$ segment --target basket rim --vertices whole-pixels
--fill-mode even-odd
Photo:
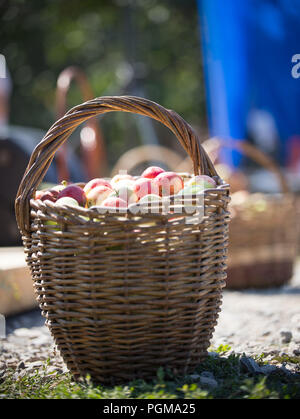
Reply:
[[[89,208],[86,208],[79,206],[65,204],[61,205],[55,205],[55,203],[48,200],[42,201],[39,199],[30,199],[30,205],[31,209],[40,210],[45,209],[45,210],[49,209],[53,212],[60,212],[66,210],[72,211],[74,215],[89,217],[90,219],[108,215],[109,216],[131,216],[128,218],[137,217],[141,218],[144,217],[146,218],[150,216],[152,218],[156,216],[160,218],[163,217],[170,218],[184,216],[193,216],[189,213],[184,211],[181,213],[164,212],[164,202],[172,204],[177,197],[176,195],[162,197],[162,201],[153,201],[149,203],[141,204],[138,203],[132,204],[125,208],[93,206]],[[185,195],[185,202],[181,205],[177,203],[177,208],[181,208],[184,209],[186,204],[191,204],[196,208],[201,208],[205,207],[205,197],[210,195],[213,196],[220,193],[230,201],[229,192],[229,185],[220,179],[220,184],[215,188],[206,189],[199,193],[191,195]],[[146,212],[140,212],[136,213],[132,210],[135,208],[141,208],[144,210],[148,209],[150,210],[154,208],[152,207],[161,209],[155,213],[150,211]],[[200,196],[203,200],[203,205],[195,205],[195,199]],[[154,206],[158,203],[157,207]]]

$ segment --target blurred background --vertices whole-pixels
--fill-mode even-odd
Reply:
[[[200,140],[204,141],[211,137],[221,137],[224,141],[246,140],[270,156],[286,175],[291,189],[298,192],[300,180],[300,127],[299,108],[300,86],[300,3],[296,0],[228,0],[224,2],[220,0],[94,0],[63,2],[57,0],[33,2],[22,0],[3,0],[1,4],[1,52],[2,73],[0,79],[0,203],[1,235],[0,246],[21,244],[14,217],[14,201],[16,192],[32,150],[53,123],[70,108],[90,98],[98,96],[127,94],[146,97],[176,111],[198,132]],[[171,151],[169,165],[172,169],[187,156],[172,134],[159,124],[146,118],[120,113],[112,113],[104,118],[100,117],[91,125],[78,129],[54,161],[45,177],[44,182],[55,183],[65,178],[78,182],[97,176],[109,176],[124,153],[136,148],[138,154],[127,155],[128,167],[132,166],[133,159],[137,173],[145,165],[159,161],[159,146]],[[232,147],[223,147],[219,159],[233,170],[243,170],[250,178],[250,188],[266,192],[278,190],[277,178]]]

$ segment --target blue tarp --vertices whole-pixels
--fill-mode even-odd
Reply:
[[[282,166],[287,164],[290,143],[300,142],[300,77],[296,78],[292,70],[296,63],[297,54],[300,54],[300,0],[198,0],[198,6],[206,88],[208,121],[211,136],[219,136],[235,139],[244,139],[257,134],[264,124],[275,142],[267,144],[269,138],[258,138],[263,148],[271,150]],[[240,164],[240,153],[224,150],[224,159],[236,167]],[[253,131],[251,124],[255,120]]]

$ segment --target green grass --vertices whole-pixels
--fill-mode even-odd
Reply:
[[[74,382],[69,373],[48,375],[47,370],[50,361],[45,363],[43,371],[37,372],[32,376],[26,375],[15,380],[13,370],[9,371],[4,378],[0,379],[0,398],[20,399],[225,399],[300,399],[300,385],[299,376],[293,375],[289,377],[283,374],[279,369],[268,376],[252,376],[241,369],[240,358],[237,354],[229,354],[230,346],[220,346],[216,351],[218,355],[209,357],[195,370],[194,374],[200,374],[204,371],[210,371],[218,382],[218,386],[208,388],[200,384],[194,376],[176,377],[169,372],[158,369],[156,380],[150,381],[138,380],[114,387],[95,386],[88,377],[80,382]],[[262,365],[265,364],[264,354],[256,356],[256,361]],[[293,358],[293,362],[300,370],[300,359]]]

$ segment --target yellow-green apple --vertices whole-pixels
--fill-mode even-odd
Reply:
[[[127,202],[120,198],[121,197],[114,196],[110,196],[104,200],[101,205],[104,207],[123,208],[127,208]]]
[[[95,178],[86,183],[86,184],[83,189],[86,195],[93,189],[99,186],[104,186],[108,188],[112,189],[110,182],[102,178]]]
[[[179,196],[183,196],[188,195],[186,196],[195,195],[203,192],[203,187],[199,185],[193,184],[195,185],[186,185],[183,189],[179,191],[177,195]]]
[[[67,196],[59,199],[55,202],[55,206],[60,206],[64,205],[71,206],[79,206],[79,204],[77,200],[71,197]]]
[[[159,188],[157,184],[151,179],[150,179],[142,177],[135,181],[133,189],[139,200],[146,195],[152,194],[157,195],[159,194]]]
[[[196,185],[202,188],[202,190],[213,188],[216,188],[216,183],[214,179],[206,175],[196,175],[198,176],[193,176],[186,184],[187,186],[191,186]]]
[[[159,188],[159,195],[162,196],[174,195],[176,194],[183,188],[184,184],[183,179],[177,173],[173,172],[164,172],[155,177],[154,180],[153,180]]]
[[[144,171],[141,176],[145,178],[153,179],[157,177],[160,174],[164,172],[165,172],[165,170],[157,166],[151,166],[144,170]]]
[[[57,199],[59,199],[65,197],[70,197],[75,199],[81,206],[85,206],[86,202],[86,197],[84,192],[82,188],[77,185],[73,184],[66,186],[64,189],[59,192]]]
[[[188,200],[196,198],[197,195],[202,194],[203,194],[203,189],[201,186],[197,185],[188,185],[190,186],[186,186],[180,191],[179,191],[175,198],[176,202],[181,203],[185,202],[186,204],[187,200]]]
[[[195,211],[195,206],[198,206],[203,208],[204,198],[204,192],[203,188],[198,185],[191,185],[189,186],[185,186],[174,198],[174,203],[184,207],[186,213],[191,213]]]
[[[90,207],[94,205],[101,205],[101,204],[113,191],[110,186],[100,185],[99,185],[89,189],[87,193],[86,191],[87,206]]]
[[[110,181],[112,187],[113,187],[114,189],[118,182],[126,180],[131,180],[133,182],[135,181],[134,177],[128,174],[117,174],[111,179],[111,183]]]

